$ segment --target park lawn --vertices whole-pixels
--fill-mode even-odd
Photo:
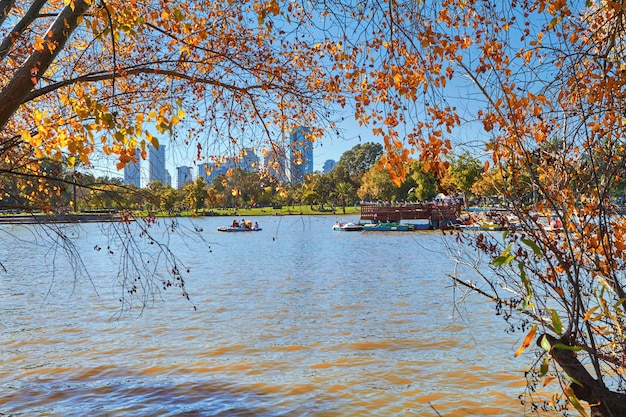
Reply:
[[[176,214],[179,216],[189,217],[206,215],[229,216],[242,216],[247,217],[256,216],[279,215],[333,215],[331,214],[344,215],[344,210],[340,207],[336,208],[334,214],[331,208],[327,207],[320,211],[318,205],[312,208],[308,205],[296,206],[283,206],[280,208],[265,207],[245,208],[236,208],[204,209],[195,214],[193,211],[183,211]],[[356,214],[360,214],[360,206],[349,206],[345,208],[345,215]],[[164,212],[152,214],[166,217],[171,215]]]

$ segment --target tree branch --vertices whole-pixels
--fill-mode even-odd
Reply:
[[[0,26],[1,28],[9,13],[13,7],[15,2],[14,0],[0,0]]]
[[[42,49],[34,51],[22,66],[18,69],[9,83],[0,92],[0,129],[3,128],[19,107],[23,103],[25,98],[41,78],[54,60],[78,25],[79,19],[92,6],[85,0],[74,0],[70,6],[65,6],[44,37],[45,41]]]
[[[276,85],[268,84],[259,84],[242,87],[237,86],[233,84],[228,84],[212,78],[201,78],[173,70],[145,67],[138,67],[136,68],[122,69],[116,72],[90,74],[49,84],[44,87],[34,90],[25,96],[22,103],[25,103],[63,87],[77,83],[86,82],[97,82],[122,78],[127,75],[151,74],[156,75],[161,75],[202,84],[208,84],[234,91],[238,91],[244,93],[248,93],[253,90],[260,89],[264,89],[277,87]]]
[[[554,345],[561,344],[569,346],[568,342],[554,337],[548,334],[544,334],[537,339],[537,344],[541,346],[541,342],[545,337],[551,347],[550,354],[567,375],[576,381],[571,386],[577,398],[587,402],[590,406],[592,410],[592,416],[626,417],[626,393],[620,393],[611,391],[601,382],[593,378],[589,372],[577,357],[575,351],[559,348]]]
[[[29,9],[19,22],[14,27],[8,35],[4,39],[0,46],[0,61],[2,61],[8,54],[12,47],[22,34],[39,15],[40,11],[48,0],[35,0]],[[9,7],[6,11],[7,14],[14,1],[10,0],[6,0],[1,3],[10,3],[8,4],[0,4],[0,12],[2,15],[0,18],[0,25],[2,24],[2,20],[6,17],[4,8]]]

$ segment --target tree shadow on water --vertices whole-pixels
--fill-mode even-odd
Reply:
[[[33,415],[58,416],[79,416],[108,417],[112,416],[147,417],[183,416],[188,417],[273,417],[306,415],[310,412],[295,404],[291,404],[278,394],[266,391],[261,387],[182,377],[180,374],[155,377],[126,372],[122,375],[117,369],[114,376],[104,375],[83,377],[75,374],[66,378],[43,376],[31,380],[18,382],[14,387],[5,387],[0,408],[0,415],[21,416]]]

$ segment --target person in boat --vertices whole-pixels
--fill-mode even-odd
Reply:
[[[232,221],[231,227],[237,228],[238,226],[239,228],[239,225],[236,219],[233,219],[233,223]]]
[[[258,230],[259,226],[258,227],[258,222],[255,222],[254,225],[254,229],[257,230]]]

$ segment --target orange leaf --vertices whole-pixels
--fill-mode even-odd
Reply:
[[[548,376],[550,377],[546,377],[546,379],[544,381],[543,385],[544,387],[548,384],[553,380],[556,378],[552,376]]]
[[[530,344],[534,338],[537,329],[537,325],[533,325],[527,335],[526,335],[522,344],[515,353],[514,357],[518,357]]]

